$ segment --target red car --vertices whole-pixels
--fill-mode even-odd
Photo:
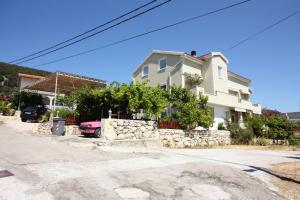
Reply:
[[[82,135],[87,136],[93,136],[97,138],[101,137],[101,121],[92,121],[88,122],[84,122],[80,123],[79,129]]]

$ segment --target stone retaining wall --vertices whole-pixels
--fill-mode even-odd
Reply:
[[[231,132],[222,130],[208,131],[186,131],[182,130],[164,129],[158,129],[160,140],[163,146],[177,148],[182,148],[186,147],[190,148],[199,147],[211,146],[224,145],[229,145],[231,141],[230,138],[230,133]]]
[[[155,138],[159,140],[163,146],[175,148],[179,148],[190,147],[188,148],[220,145],[227,145],[231,143],[230,136],[230,132],[222,130],[212,131],[188,131],[177,129],[157,129],[157,123],[154,121],[132,120],[106,119],[101,119],[102,127],[101,129],[103,138],[110,140],[121,140],[128,139],[132,140],[139,139],[146,139]]]
[[[155,121],[132,120],[125,120],[111,119],[110,123],[116,135],[115,139],[140,139],[155,138],[159,135],[155,132],[157,126]]]
[[[50,121],[48,122],[40,123],[37,128],[37,129],[33,131],[34,134],[45,135],[52,135],[51,129],[53,125],[52,121]],[[74,125],[66,125],[65,128],[65,135],[80,135],[80,130],[79,132],[78,126]]]

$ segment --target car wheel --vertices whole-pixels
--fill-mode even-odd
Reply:
[[[96,129],[94,135],[95,138],[100,138],[101,136],[101,129]]]
[[[26,122],[27,120],[23,118],[21,120],[22,122]]]

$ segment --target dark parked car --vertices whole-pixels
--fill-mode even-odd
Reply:
[[[23,123],[24,122],[28,120],[37,121],[40,119],[41,115],[43,115],[50,111],[46,108],[42,106],[30,106],[28,107],[27,107],[23,110],[22,111],[20,116]]]

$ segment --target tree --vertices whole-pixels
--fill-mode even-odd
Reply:
[[[18,92],[16,92],[13,96],[12,104],[14,108],[18,108],[20,102],[20,106],[21,110],[29,106],[44,106],[43,98],[40,94],[29,92],[22,91],[21,94]]]
[[[247,116],[245,119],[245,123],[247,127],[248,128],[252,129],[254,134],[257,137],[261,137],[265,135],[263,135],[264,133],[264,121],[262,117],[260,116],[251,116],[253,117]]]
[[[281,117],[272,116],[265,119],[265,122],[268,128],[268,137],[273,139],[276,140],[280,140],[287,139],[293,134],[294,124],[287,119],[282,117]]]
[[[113,113],[117,113],[120,117],[127,118],[132,118],[134,112],[139,112],[141,108],[145,113],[147,118],[151,118],[154,116],[158,117],[162,111],[166,108],[168,102],[167,95],[167,91],[162,89],[158,87],[148,87],[145,83],[141,83],[121,84],[117,82],[114,82],[104,88],[83,88],[70,94],[66,96],[60,100],[65,105],[69,106],[76,104],[76,110],[79,115],[80,120],[92,120],[99,119],[102,117],[108,117],[108,112],[110,109]]]
[[[128,88],[128,91],[129,107],[132,112],[136,112],[142,109],[147,116],[147,118],[152,118],[153,116],[158,117],[165,108],[167,107],[168,103],[168,94],[166,90],[162,89],[159,87],[154,87],[146,86],[146,83],[131,83]]]
[[[169,100],[175,110],[175,116],[177,117],[180,124],[188,129],[192,128],[198,125],[204,128],[209,128],[213,123],[213,121],[210,109],[207,107],[208,97],[203,95],[199,94],[199,99],[197,99],[195,94],[184,88],[173,86],[171,89],[171,93],[169,96]]]

